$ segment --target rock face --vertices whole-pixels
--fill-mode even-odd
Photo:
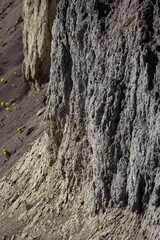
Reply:
[[[63,172],[68,191],[73,191],[86,180],[90,183],[90,195],[95,213],[104,212],[108,208],[117,206],[121,207],[127,207],[131,213],[138,214],[151,221],[159,220],[156,209],[160,206],[159,193],[160,189],[159,182],[160,177],[158,152],[159,113],[158,109],[159,99],[159,85],[160,69],[159,60],[160,56],[159,51],[160,46],[159,35],[160,6],[158,1],[147,1],[131,2],[126,0],[121,2],[117,1],[73,1],[69,4],[65,1],[59,1],[56,20],[53,29],[54,40],[52,44],[52,54],[51,77],[49,90],[48,127],[50,136],[53,141],[54,159],[63,163]],[[149,238],[159,239],[156,226],[145,235]]]
[[[8,214],[19,223],[23,230],[16,233],[17,239],[32,239],[63,240],[67,239],[80,240],[84,239],[97,240],[111,239],[144,240],[160,239],[160,186],[159,139],[159,125],[160,119],[159,110],[160,46],[160,5],[158,0],[146,1],[131,1],[127,0],[119,1],[78,0],[74,1],[60,0],[57,6],[57,11],[52,30],[53,37],[51,51],[51,71],[48,92],[48,98],[45,121],[45,131],[43,135],[33,146],[30,152],[20,160],[16,167],[16,174],[12,170],[1,180],[1,187],[3,195],[2,204],[3,222],[8,221]],[[11,183],[6,182],[12,175]],[[8,205],[4,203],[11,198]],[[42,16],[46,16],[42,10]]]
[[[25,59],[24,57],[23,67],[24,77],[26,81],[30,84],[32,89],[38,90],[41,85],[49,80],[50,64],[50,53],[52,36],[51,31],[52,26],[56,11],[56,0],[47,0],[39,1],[24,0],[24,20],[23,39],[24,53]]]

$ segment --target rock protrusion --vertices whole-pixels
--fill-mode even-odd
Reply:
[[[55,16],[56,12],[56,0],[44,0],[40,1],[24,0],[24,20],[23,37],[24,55],[23,68],[24,78],[28,83],[31,87],[33,91],[33,89],[37,91],[39,88],[49,80],[50,68],[51,62],[50,57],[51,47],[52,35],[51,30]]]

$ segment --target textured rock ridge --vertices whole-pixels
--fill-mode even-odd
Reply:
[[[1,179],[0,185],[2,197],[0,203],[4,234],[6,230],[6,223],[10,222],[11,226],[8,231],[8,240],[15,230],[16,239],[79,240],[160,240],[160,173],[159,150],[159,129],[160,117],[159,113],[160,43],[160,5],[158,0],[134,1],[125,0],[121,1],[75,0],[59,0],[57,7],[57,11],[52,30],[51,63],[47,105],[45,116],[45,130],[41,137],[34,143],[29,152],[24,155],[13,169]],[[36,89],[38,83],[34,82]]]
[[[90,183],[90,196],[93,208],[96,214],[109,208],[117,206],[121,208],[127,207],[131,213],[139,214],[148,220],[153,222],[158,220],[159,212],[155,210],[159,208],[159,153],[158,146],[160,117],[159,112],[159,79],[160,75],[159,54],[159,34],[160,6],[158,1],[120,1],[73,1],[69,2],[64,0],[59,2],[56,19],[53,29],[54,40],[52,44],[52,55],[51,76],[49,90],[48,126],[50,135],[53,142],[54,159],[62,164],[62,172],[69,192],[74,191],[79,185],[83,186],[85,179]],[[146,233],[146,237],[159,239],[158,226],[155,225],[150,233]],[[139,229],[140,235],[144,230],[142,226],[143,230]],[[67,199],[71,195],[67,193]]]
[[[45,83],[49,80],[50,64],[50,57],[51,43],[52,37],[51,30],[56,12],[56,0],[47,0],[39,1],[24,0],[24,19],[23,38],[24,56],[25,56],[23,64],[24,79],[28,82],[32,89],[38,90],[41,85]]]

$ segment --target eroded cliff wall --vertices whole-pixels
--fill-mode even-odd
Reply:
[[[50,135],[53,142],[54,159],[62,163],[62,172],[68,190],[73,191],[87,180],[90,184],[90,196],[93,208],[96,214],[114,206],[128,207],[130,212],[145,216],[150,221],[158,219],[160,212],[155,210],[159,207],[159,182],[160,178],[158,140],[160,118],[158,109],[159,99],[159,79],[160,75],[159,56],[159,34],[160,6],[158,1],[124,1],[73,1],[69,3],[65,1],[59,1],[56,20],[53,29],[54,40],[52,44],[52,57],[51,76],[49,90],[48,126]],[[158,239],[156,229],[147,234]]]
[[[45,128],[43,136],[35,143],[31,149],[8,174],[1,180],[1,188],[3,193],[2,205],[3,221],[14,220],[22,230],[16,232],[17,239],[45,239],[102,240],[106,239],[147,240],[160,239],[159,223],[160,215],[160,196],[159,135],[159,112],[160,44],[160,5],[158,0],[134,1],[125,0],[121,1],[73,0],[59,0],[57,7],[57,11],[52,30],[51,67],[47,106],[45,117]]]
[[[44,83],[48,82],[49,78],[50,66],[50,59],[51,45],[52,37],[51,30],[56,12],[56,0],[42,0],[44,1],[38,0],[34,1],[30,0],[24,0],[24,17],[23,40],[24,56],[23,69],[24,77],[31,87],[33,89],[37,91]]]

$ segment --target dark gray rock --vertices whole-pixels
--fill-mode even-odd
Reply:
[[[131,1],[127,0],[121,1],[72,1],[60,0],[58,6],[57,13],[52,32],[54,39],[52,43],[51,56],[52,56],[50,85],[48,91],[49,99],[48,116],[48,133],[53,142],[54,156],[60,163],[64,158],[63,171],[68,192],[74,192],[78,183],[83,185],[86,180],[90,185],[90,196],[92,204],[90,211],[96,214],[105,213],[107,209],[118,207],[123,213],[126,208],[129,215],[137,216],[137,229],[131,228],[119,239],[141,239],[145,228],[146,239],[160,239],[160,234],[158,224],[153,224],[153,220],[160,218],[159,203],[159,180],[160,175],[159,160],[159,125],[160,121],[159,108],[159,86],[160,68],[159,61],[160,57],[159,50],[159,36],[160,6],[158,1]],[[75,180],[75,174],[80,176],[79,181]],[[115,233],[113,239],[117,239],[119,232]]]

